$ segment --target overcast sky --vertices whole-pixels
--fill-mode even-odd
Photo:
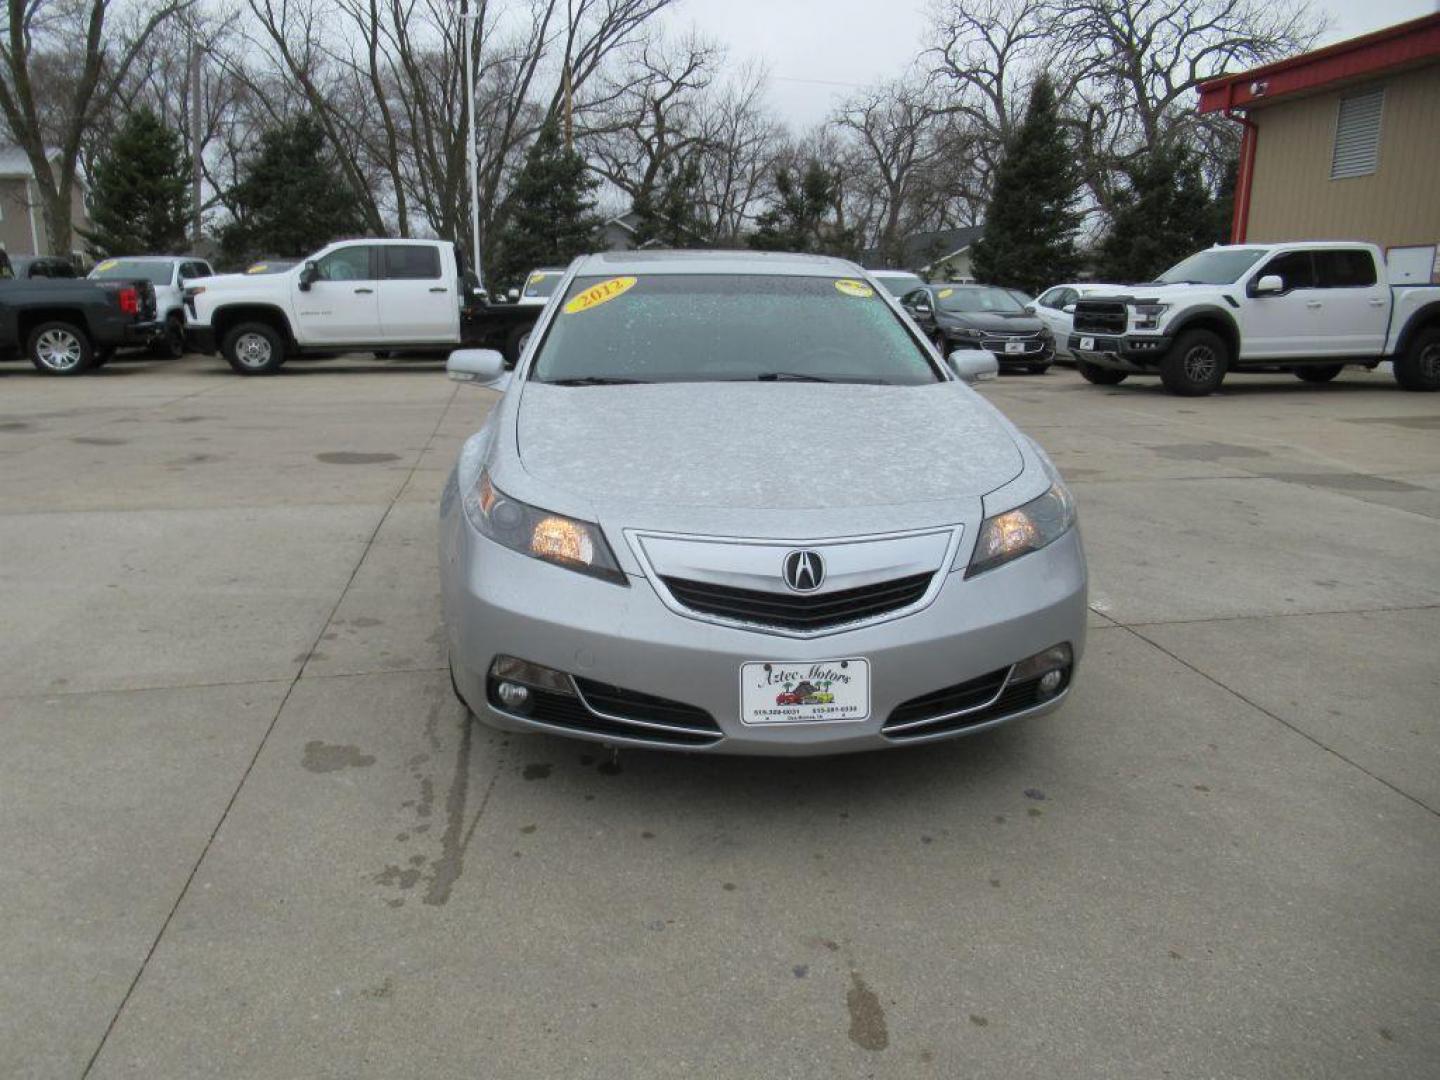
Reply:
[[[840,100],[853,90],[902,72],[924,45],[928,0],[681,0],[668,20],[677,30],[692,25],[729,46],[732,64],[756,57],[764,60],[770,73],[773,105],[794,129],[802,129],[823,120]],[[1330,19],[1331,26],[1322,43],[1327,44],[1436,11],[1438,0],[1312,0]]]

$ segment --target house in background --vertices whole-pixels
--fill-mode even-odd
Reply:
[[[903,239],[899,269],[911,270],[934,282],[973,281],[971,261],[973,244],[983,235],[983,226],[968,227],[910,234]],[[863,252],[862,259],[867,267],[880,268],[881,255],[877,249]]]
[[[1440,201],[1434,188],[1440,172],[1440,17],[1437,13],[1245,72],[1216,79],[1201,86],[1200,113],[1222,113],[1244,127],[1231,237],[1232,243],[1301,240],[1361,240],[1388,248],[1393,271],[1399,257],[1415,276],[1436,276],[1440,268]]]
[[[83,242],[77,231],[72,233],[73,252],[54,252],[51,245],[35,182],[35,174],[26,153],[17,146],[0,146],[0,248],[12,256],[44,254],[73,255],[80,251]],[[89,228],[88,187],[83,178],[77,175],[72,190],[72,228]],[[52,163],[59,159],[59,151],[49,151]]]

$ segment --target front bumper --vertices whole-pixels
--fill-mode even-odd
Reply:
[[[205,355],[214,355],[217,350],[215,333],[212,327],[208,325],[187,324],[185,331],[185,338],[187,351],[199,353]]]
[[[1084,334],[1072,332],[1067,343],[1069,352],[1078,359],[1102,367],[1131,372],[1151,372],[1169,349],[1172,338],[1163,334],[1128,334],[1124,335]],[[1090,347],[1083,346],[1087,341]]]
[[[959,337],[946,333],[947,349],[966,348],[990,352],[1001,366],[1012,365],[1024,366],[1053,363],[1055,358],[1055,341],[1050,338],[1042,338],[1025,341],[1026,351],[1018,353],[1008,352],[992,340]]]
[[[647,579],[630,576],[628,588],[593,579],[517,554],[476,534],[453,498],[441,519],[440,562],[446,629],[456,690],[480,719],[499,729],[550,733],[616,744],[732,754],[811,755],[873,750],[972,733],[1015,718],[1051,711],[1068,696],[1073,667],[1060,694],[1043,701],[1017,693],[1019,685],[999,682],[1011,665],[1059,643],[1070,644],[1077,665],[1084,648],[1087,574],[1077,529],[1048,547],[966,581],[963,570],[949,573],[933,604],[908,616],[806,640],[717,625],[679,615],[665,607]],[[870,664],[870,716],[864,720],[747,727],[740,719],[740,666],[751,661],[811,662],[863,656]],[[614,697],[602,710],[582,697],[566,712],[526,717],[497,706],[486,677],[496,656],[514,656],[632,696],[649,696],[707,712],[716,727],[712,738],[673,738],[664,731],[615,722]],[[963,684],[987,685],[991,687],[964,700],[979,706],[956,718],[937,708],[938,722],[914,725],[914,699]],[[909,703],[908,728],[886,734],[882,729],[902,703]]]

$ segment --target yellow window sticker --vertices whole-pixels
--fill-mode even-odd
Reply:
[[[250,267],[246,271],[247,274],[257,274],[265,272],[268,268],[268,264],[264,263],[260,263]]]
[[[564,305],[563,312],[567,314],[580,313],[615,299],[635,286],[637,278],[629,276],[610,279],[592,286],[575,296]]]
[[[534,283],[542,281],[547,277],[546,273],[542,272],[536,272],[531,274],[528,280],[530,283]]]
[[[114,259],[109,259],[99,264],[94,268],[98,271],[107,271],[118,265],[118,260]]]
[[[954,288],[947,288],[939,291],[937,295],[939,299],[945,299],[954,294]]]
[[[860,281],[851,279],[842,279],[834,281],[835,289],[845,295],[858,298],[868,298],[873,296],[874,292],[872,288]]]

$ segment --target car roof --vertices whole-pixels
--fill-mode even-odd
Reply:
[[[579,257],[575,268],[578,275],[672,275],[695,274],[824,276],[853,276],[865,273],[856,263],[835,257],[794,253],[733,250],[644,250],[603,252]]]
[[[190,255],[145,255],[123,256],[109,256],[100,261],[117,261],[145,263],[150,262],[193,261],[209,262],[205,257]]]

